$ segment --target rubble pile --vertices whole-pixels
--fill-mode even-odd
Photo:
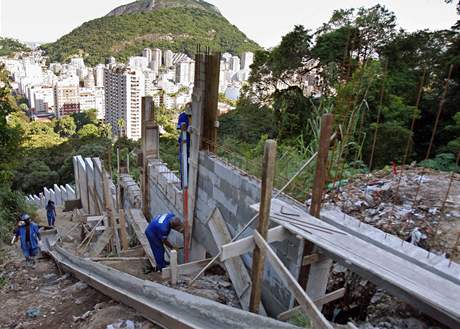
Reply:
[[[383,170],[370,174],[359,175],[337,188],[329,191],[325,197],[325,206],[335,206],[345,213],[386,232],[398,236],[403,239],[408,239],[415,228],[419,228],[428,237],[425,248],[441,252],[449,252],[455,237],[448,234],[455,235],[460,227],[460,174],[454,174],[449,194],[447,195],[451,178],[451,173],[435,171],[430,169],[406,166],[396,172]]]

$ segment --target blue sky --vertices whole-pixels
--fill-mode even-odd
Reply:
[[[334,9],[365,6],[369,7],[379,3],[396,13],[399,25],[405,29],[411,31],[427,28],[431,30],[449,28],[460,18],[456,15],[455,4],[445,4],[444,0],[311,0],[207,0],[219,8],[226,18],[237,26],[251,38],[263,46],[270,47],[278,44],[282,36],[291,30],[295,24],[301,24],[311,29],[315,29],[328,19]],[[88,20],[102,16],[115,7],[131,2],[128,0],[0,0],[0,35],[16,38],[25,41],[47,42],[55,40]]]

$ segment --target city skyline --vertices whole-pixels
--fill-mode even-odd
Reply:
[[[299,0],[286,0],[281,7],[279,2],[267,1],[261,6],[259,1],[250,2],[239,0],[230,1],[220,0],[208,0],[209,3],[216,5],[225,17],[243,31],[247,36],[265,47],[272,47],[278,44],[282,36],[291,30],[294,25],[301,24],[308,28],[313,30],[329,19],[334,9],[358,7],[369,7],[380,3],[396,14],[399,26],[409,31],[413,31],[426,28],[432,30],[450,28],[460,17],[456,14],[455,3],[447,4],[442,0],[407,0],[403,1],[393,0],[378,1],[374,0],[327,0],[320,2],[315,2],[305,5],[305,1]],[[68,2],[52,0],[44,0],[37,2],[32,2],[24,0],[1,0],[0,5],[0,36],[10,37],[27,42],[52,42],[89,20],[103,16],[116,7],[131,2],[126,0],[114,0],[96,1],[82,0],[78,2]],[[255,11],[260,15],[254,15]]]

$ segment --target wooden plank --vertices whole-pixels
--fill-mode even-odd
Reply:
[[[99,255],[105,248],[109,243],[113,236],[114,232],[113,228],[108,228],[110,229],[107,229],[100,235],[95,244],[91,249],[89,252],[89,256],[91,257],[95,257]]]
[[[308,255],[303,257],[302,266],[303,264],[303,266],[312,264],[319,261],[320,257],[319,254],[315,253],[314,254]]]
[[[207,265],[212,258],[208,258],[208,259],[201,260],[179,265],[177,266],[178,274],[179,275],[189,275],[194,274],[198,272]],[[167,267],[162,269],[162,273],[161,274],[163,279],[167,279],[170,278],[171,274],[171,268]]]
[[[110,183],[109,176],[103,168],[102,173],[103,194],[104,196],[104,204],[106,212],[108,219],[108,223],[114,228],[112,233],[115,238],[115,245],[117,256],[121,250],[121,247],[118,232],[116,228],[116,221],[114,215],[113,201],[112,196],[109,189]]]
[[[119,222],[120,234],[122,249],[125,250],[129,249],[129,245],[128,236],[126,228],[125,212],[124,209],[120,208],[119,211]]]
[[[261,193],[261,200],[259,212],[259,218],[257,230],[263,239],[267,239],[268,230],[270,219],[270,211],[274,177],[276,165],[276,157],[277,143],[273,140],[267,140],[265,144],[263,161]],[[253,254],[253,260],[251,278],[252,284],[249,310],[254,313],[258,313],[261,300],[265,255],[256,244]]]
[[[259,248],[265,252],[267,257],[276,273],[280,276],[299,304],[301,308],[313,323],[314,328],[319,329],[327,328],[328,329],[333,329],[332,325],[327,320],[308,296],[297,281],[288,270],[268,244],[260,235],[257,231],[254,231],[254,239]]]
[[[142,246],[138,246],[138,247],[131,248],[126,250],[122,250],[120,253],[120,257],[143,257],[145,256],[145,252]]]
[[[250,236],[227,244],[221,247],[222,253],[221,251],[220,261],[224,261],[228,259],[242,255],[249,252],[252,252],[255,247],[254,237]],[[282,226],[278,226],[268,230],[267,239],[267,243],[279,242],[289,238],[292,234]]]
[[[249,273],[240,257],[235,257],[224,262],[224,265],[239,299],[241,306],[244,310],[249,310],[250,293],[251,279]],[[210,230],[217,245],[220,246],[231,242],[231,235],[219,210],[216,207],[211,214],[208,223]],[[260,309],[260,314],[266,314],[266,313],[262,305]]]
[[[126,213],[130,219],[134,231],[138,240],[141,244],[144,250],[146,255],[153,267],[155,267],[156,263],[149,243],[147,238],[145,235],[145,231],[148,225],[148,223],[140,209],[128,209],[128,212]]]
[[[314,300],[315,305],[319,307],[323,305],[336,300],[343,297],[345,294],[346,289],[345,288],[341,288],[337,290],[327,294],[324,296],[318,299]],[[302,310],[300,306],[297,306],[285,312],[281,313],[277,316],[277,319],[282,321],[286,321],[288,320],[298,312],[301,312]]]

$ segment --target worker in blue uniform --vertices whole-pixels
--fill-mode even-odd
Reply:
[[[170,233],[172,228],[173,229],[179,232],[183,232],[183,226],[179,219],[174,215],[176,214],[170,212],[165,214],[158,215],[151,220],[145,231],[146,236],[148,240],[153,253],[155,259],[156,265],[155,271],[160,271],[168,265],[169,265],[165,260],[165,246],[171,249],[179,249],[174,246],[167,240]]]
[[[36,223],[32,222],[30,216],[27,214],[22,214],[21,219],[18,223],[14,236],[11,242],[14,244],[19,237],[22,251],[26,259],[26,264],[30,265],[36,264],[34,258],[38,253],[40,249],[39,246],[40,236],[39,227]]]
[[[183,162],[182,154],[183,142],[182,144],[183,139],[182,134],[182,126],[185,125],[186,135],[187,160],[190,156],[190,136],[191,126],[192,106],[189,102],[186,106],[184,111],[180,113],[179,118],[178,116],[177,130],[179,130],[179,136],[178,140],[179,148],[180,174],[181,172],[181,186],[183,186],[183,179],[182,160]]]

